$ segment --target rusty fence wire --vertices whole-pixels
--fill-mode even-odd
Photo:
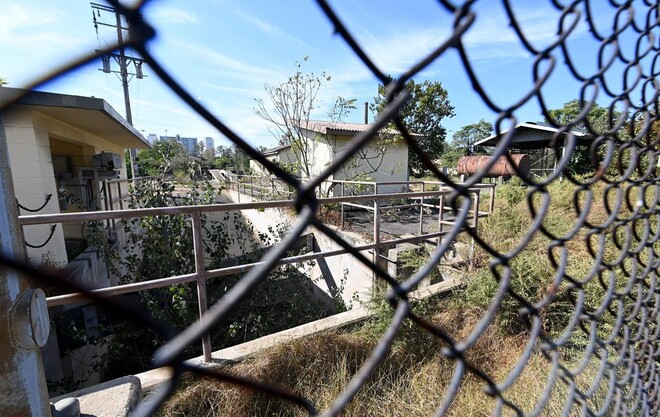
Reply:
[[[174,371],[172,378],[135,411],[134,416],[150,416],[172,395],[184,371],[247,387],[298,405],[312,415],[338,416],[352,400],[372,373],[383,361],[406,320],[435,337],[442,353],[452,364],[452,378],[434,415],[445,416],[467,376],[479,381],[493,401],[492,415],[542,416],[554,389],[563,389],[567,394],[562,416],[579,410],[582,415],[654,416],[660,414],[660,351],[658,317],[660,294],[658,287],[659,188],[658,66],[659,5],[647,0],[634,2],[550,1],[561,17],[547,24],[557,27],[556,39],[541,49],[526,37],[510,1],[502,0],[511,28],[533,61],[534,87],[517,102],[507,107],[498,106],[478,77],[465,48],[465,36],[478,18],[472,0],[461,3],[439,0],[436,6],[453,15],[453,30],[447,38],[438,40],[436,48],[394,81],[375,64],[327,0],[317,0],[318,6],[335,28],[337,34],[380,82],[387,86],[387,106],[368,131],[355,136],[345,151],[318,176],[304,183],[269,161],[189,94],[155,58],[147,47],[158,29],[150,24],[149,14],[140,12],[146,1],[130,8],[117,1],[108,2],[124,15],[132,30],[128,45],[136,50],[166,85],[219,132],[278,177],[278,182],[293,189],[299,219],[282,242],[264,255],[263,262],[244,276],[202,319],[177,334],[139,308],[93,294],[89,297],[159,332],[168,341],[153,354],[153,366],[170,366]],[[183,362],[182,353],[241,303],[268,274],[309,226],[313,226],[372,269],[389,290],[386,297],[395,310],[388,327],[368,358],[330,407],[324,410],[290,389]],[[549,145],[556,152],[556,169],[541,181],[518,172],[526,188],[526,198],[531,225],[514,248],[504,253],[493,247],[474,229],[463,224],[468,216],[461,215],[423,268],[402,283],[396,280],[318,219],[317,188],[382,129],[393,122],[428,170],[454,192],[448,198],[457,213],[466,213],[472,208],[469,188],[479,183],[500,156],[508,158],[518,109],[531,102],[537,102],[543,116],[558,129]],[[458,54],[464,71],[482,102],[498,115],[494,122],[496,134],[504,133],[486,167],[459,184],[437,169],[410,134],[399,113],[409,96],[404,84],[449,51]],[[443,328],[413,313],[408,294],[437,266],[462,230],[488,255],[492,281],[497,288],[485,314],[466,336],[458,340]],[[506,300],[515,300],[527,325],[528,341],[519,359],[503,380],[465,357],[487,329]],[[549,239],[547,258],[553,268],[549,288],[533,300],[516,291],[514,263],[529,243],[538,234]],[[577,119],[561,124],[549,112],[543,89],[553,72],[563,65],[582,86],[574,93],[583,109]],[[521,376],[531,355],[540,352],[550,364],[544,391],[531,408],[523,409],[507,397],[507,391]],[[575,215],[572,225],[564,235],[555,235],[544,222],[551,205],[548,189],[561,180],[575,185],[569,199]],[[585,75],[569,53],[568,41],[579,20],[585,20],[600,50],[595,72]],[[576,153],[577,139],[571,130],[582,124],[595,138],[586,155],[592,175],[574,176],[567,167]],[[551,336],[543,329],[544,308],[560,297],[570,304],[571,316],[560,335]],[[607,128],[597,130],[587,118],[595,90],[610,99]],[[593,260],[591,268],[580,276],[569,272],[571,247],[585,244]],[[579,362],[569,363],[561,352],[577,333],[588,340]],[[614,18],[608,30],[595,25],[592,12],[595,7],[611,7]],[[69,64],[46,79],[51,79],[102,55],[102,51]],[[596,285],[603,294],[595,308],[586,306],[587,289]],[[586,387],[577,383],[586,368],[597,363],[594,379]],[[597,223],[588,216],[596,203],[603,205],[608,217]],[[11,259],[1,260],[6,265],[36,275],[44,274]],[[81,290],[54,275],[42,276],[76,292]],[[613,73],[624,82],[622,91],[616,92],[609,83]],[[623,34],[636,36],[636,42],[620,41]]]

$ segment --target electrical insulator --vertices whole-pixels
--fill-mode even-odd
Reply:
[[[106,55],[101,57],[102,59],[102,63],[103,69],[101,70],[105,73],[110,73],[111,71],[110,60],[110,56]]]
[[[143,79],[142,62],[140,61],[135,61],[136,77],[138,79]]]

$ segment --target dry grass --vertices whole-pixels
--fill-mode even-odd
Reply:
[[[327,334],[304,338],[283,345],[231,367],[233,373],[286,387],[309,398],[320,409],[327,409],[347,385],[350,379],[369,356],[376,342],[369,327],[350,334]],[[346,416],[433,416],[446,394],[446,390],[455,368],[455,363],[441,354],[439,343],[419,343],[426,335],[406,333],[405,340],[398,340],[387,358],[341,415]],[[295,406],[253,391],[232,385],[206,379],[194,381],[177,393],[161,410],[160,416],[305,416],[305,411]],[[495,326],[490,326],[474,346],[467,351],[466,358],[468,362],[477,364],[497,382],[503,381],[516,364],[525,346],[525,337],[504,334]],[[532,410],[545,386],[550,367],[548,361],[540,354],[534,354],[516,383],[504,393],[505,397],[526,411]],[[495,400],[484,393],[485,382],[468,372],[464,377],[458,394],[448,412],[448,416],[492,416]],[[473,308],[465,311],[445,311],[433,320],[455,338],[461,340],[467,337],[484,312]],[[564,395],[555,394],[548,405],[545,416],[557,415],[563,406]]]

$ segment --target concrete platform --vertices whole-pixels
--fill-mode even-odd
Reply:
[[[62,396],[50,398],[51,404],[67,398],[75,398],[79,400],[81,417],[126,417],[135,408],[142,396],[142,391],[140,379],[134,376],[127,376],[76,391]]]

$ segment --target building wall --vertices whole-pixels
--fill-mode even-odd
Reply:
[[[57,185],[53,167],[52,156],[67,156],[71,158],[72,169],[93,166],[92,156],[103,151],[119,154],[123,159],[124,150],[121,146],[24,107],[18,107],[13,109],[3,111],[4,126],[9,150],[9,156],[16,196],[19,203],[28,208],[38,208],[43,204],[47,195],[52,194],[50,201],[38,214],[60,213]],[[35,264],[41,264],[46,260],[56,266],[64,266],[67,261],[64,237],[80,236],[80,225],[66,225],[58,224],[50,241],[42,248],[27,248],[28,259]],[[40,245],[48,240],[51,228],[49,224],[23,227],[26,242],[35,245]],[[120,178],[126,178],[126,166],[120,168]],[[22,209],[20,215],[34,214]]]
[[[342,168],[335,172],[334,179],[339,180],[349,180],[354,178],[359,175],[363,174],[371,181],[381,182],[396,181],[408,181],[409,177],[408,168],[408,148],[406,144],[402,139],[387,146],[385,153],[381,157],[375,146],[369,145],[362,151],[347,162]],[[335,157],[341,157],[347,150],[348,143],[353,138],[349,136],[339,136],[331,139],[335,149]],[[389,193],[400,192],[404,185],[396,185],[379,185],[378,193]]]
[[[51,158],[48,131],[34,122],[31,112],[3,111],[4,127],[8,145],[9,157],[16,197],[20,204],[31,209],[36,209],[43,204],[47,195],[52,194],[51,199],[38,214],[60,213],[59,208]],[[62,225],[58,224],[49,242],[41,248],[27,248],[27,257],[30,262],[37,265],[42,264],[46,260],[56,266],[63,266],[67,262]],[[23,226],[23,231],[26,242],[35,245],[40,245],[47,241],[51,233],[50,225]],[[34,214],[20,208],[20,215]]]

